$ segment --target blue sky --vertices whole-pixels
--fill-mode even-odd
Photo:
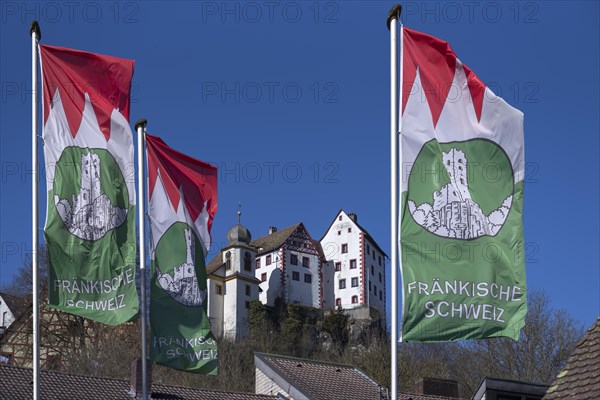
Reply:
[[[210,2],[1,2],[0,41],[0,167],[0,286],[8,283],[31,249],[30,216],[31,177],[30,166],[31,71],[29,25],[36,18],[42,27],[42,42],[136,60],[130,121],[148,118],[148,131],[161,137],[172,147],[219,166],[219,208],[212,231],[216,248],[224,243],[227,230],[237,222],[238,201],[242,203],[243,221],[255,238],[266,234],[269,226],[285,227],[303,221],[314,238],[320,238],[339,209],[357,213],[360,221],[389,255],[389,35],[384,21],[392,2]],[[599,2],[417,2],[404,2],[405,25],[449,41],[460,59],[500,96],[525,113],[526,188],[524,213],[528,288],[546,290],[555,308],[565,309],[588,327],[600,313],[599,238]],[[40,200],[40,231],[45,217],[45,199]],[[40,194],[46,190],[43,179]]]

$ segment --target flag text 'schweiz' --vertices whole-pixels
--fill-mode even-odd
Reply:
[[[53,46],[40,46],[43,86],[43,132],[47,185],[48,206],[45,227],[45,235],[49,257],[48,303],[57,309],[111,325],[123,323],[137,316],[139,306],[135,281],[136,263],[134,164],[132,136],[129,124],[130,91],[134,61]]]
[[[526,313],[526,290],[522,217],[524,161],[523,148],[523,114],[492,93],[472,71],[457,58],[447,42],[403,27],[403,78],[401,150],[402,154],[401,186],[402,198],[401,242],[403,294],[402,339],[406,341],[445,341],[502,336],[518,339]]]
[[[150,357],[152,361],[169,367],[187,371],[208,374],[217,374],[217,346],[207,314],[207,279],[205,267],[205,258],[211,242],[210,233],[213,217],[217,210],[217,168],[171,149],[158,136],[146,135],[149,180],[148,181],[149,215],[151,233],[150,254],[152,269],[150,311],[151,339],[150,346]]]

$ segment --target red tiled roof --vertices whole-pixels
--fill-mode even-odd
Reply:
[[[130,385],[128,381],[124,380],[78,375],[42,370],[40,380],[40,397],[45,400],[72,400],[76,399],[95,400],[132,400],[129,391]],[[153,384],[151,394],[152,399],[179,400],[274,400],[275,396],[259,395],[248,393],[225,392],[165,385]],[[0,399],[21,400],[28,400],[32,398],[32,369],[26,368],[0,365]]]
[[[568,399],[569,400],[595,400],[600,399],[600,316],[588,331],[584,337],[577,345],[574,353],[569,359],[565,368],[559,373],[547,392],[543,399],[548,400]]]

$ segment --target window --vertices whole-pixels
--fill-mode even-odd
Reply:
[[[357,268],[357,264],[356,259],[352,259],[351,261],[350,259],[350,269],[355,269]]]
[[[379,281],[381,284],[382,280],[382,275],[380,271],[379,273]]]
[[[13,363],[14,356],[13,353],[4,352],[0,352],[0,365],[4,364],[7,365],[12,365]]]
[[[371,275],[374,275],[374,268],[372,264],[370,268],[371,270]]]
[[[246,296],[251,296],[251,289],[250,285],[245,285],[245,292]]]
[[[344,253],[348,253],[348,244],[346,243],[341,245],[341,252]]]
[[[341,262],[336,262],[335,265],[335,271],[341,271]]]
[[[300,276],[299,272],[295,271],[293,271],[292,274],[292,280],[297,281],[299,281],[299,274]]]
[[[337,231],[338,236],[342,235],[341,234],[341,230],[339,231]]]
[[[247,271],[251,272],[252,271],[251,266],[251,256],[249,252],[245,252],[244,257],[244,270]]]
[[[248,301],[246,301],[245,304],[246,309],[249,309],[250,307],[250,302]]]
[[[255,269],[260,269],[260,258],[257,258],[256,261]]]
[[[340,215],[338,219],[340,222],[342,219],[342,215]]]
[[[372,255],[374,262],[376,259],[375,248],[374,250],[373,248],[373,252]]]
[[[215,291],[216,295],[222,295],[222,287],[223,289],[222,285],[216,284],[215,285]]]
[[[336,307],[341,307],[341,298],[337,298],[335,301]]]
[[[226,270],[231,270],[231,252],[228,251],[226,254]]]
[[[351,278],[351,286],[354,287],[358,287],[359,281],[358,282],[358,277],[355,277]]]
[[[291,254],[290,257],[290,264],[293,265],[298,265],[298,256],[295,254]]]
[[[383,300],[382,292],[380,289],[379,294],[379,298],[382,302]]]
[[[302,257],[302,266],[308,268],[309,268],[310,264],[310,261],[308,257]]]
[[[304,274],[304,282],[306,283],[310,283],[308,284],[312,283],[312,275],[308,274]]]
[[[348,229],[348,233],[351,233],[352,232],[352,228],[350,226]]]
[[[370,247],[367,243],[366,249],[367,247],[367,255],[370,255]]]
[[[382,264],[382,258],[380,254],[378,257],[378,262],[381,267]]]
[[[272,261],[272,257],[271,255],[267,255],[266,258],[265,266],[266,265],[270,265]]]
[[[262,282],[266,282],[267,280],[267,273],[262,273],[261,276],[261,280]]]
[[[345,279],[341,279],[339,282],[339,289],[345,289],[346,287],[346,281]]]
[[[376,294],[377,294],[378,290],[377,291],[377,287],[375,284],[374,287],[373,293]]]
[[[352,304],[357,304],[358,302],[358,296],[354,295],[356,296],[352,296],[352,301],[351,299]]]

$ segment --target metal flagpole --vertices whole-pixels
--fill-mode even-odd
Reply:
[[[31,166],[32,170],[32,291],[33,325],[33,399],[38,400],[39,396],[40,378],[39,374],[40,370],[39,337],[39,326],[40,324],[39,313],[38,261],[38,183],[37,174],[38,152],[38,111],[37,102],[38,98],[37,83],[37,66],[38,42],[41,38],[41,31],[37,21],[33,21],[30,28],[32,51],[32,154]]]
[[[399,119],[398,96],[398,55],[397,28],[402,6],[395,4],[388,14],[387,25],[390,32],[390,107],[391,163],[391,262],[390,268],[391,272],[391,392],[391,400],[398,400],[398,381],[397,364],[398,342],[398,220],[399,213],[398,192],[398,153],[399,134],[398,123]]]
[[[141,119],[136,122],[135,127],[137,132],[138,154],[138,198],[139,238],[139,253],[141,297],[141,357],[142,379],[142,400],[148,400],[147,351],[147,335],[146,330],[147,326],[146,315],[146,284],[145,251],[145,188],[144,164],[145,142],[145,135],[147,119]]]

